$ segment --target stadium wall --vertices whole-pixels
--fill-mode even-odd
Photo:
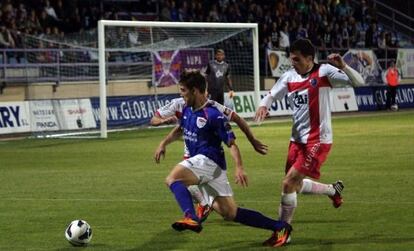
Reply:
[[[26,84],[18,84],[7,86],[3,89],[3,93],[0,96],[0,102],[13,101],[35,100],[50,99],[86,98],[99,96],[99,86],[97,81],[84,81],[80,82],[63,82],[58,85],[49,82]],[[109,81],[107,88],[107,95],[110,96],[152,95],[156,93],[161,94],[177,94],[179,91],[178,85],[160,88],[155,91],[154,88],[150,87],[151,83],[150,80],[119,80],[117,81]]]

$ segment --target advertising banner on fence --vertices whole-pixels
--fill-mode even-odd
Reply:
[[[132,96],[112,97],[108,97],[107,102],[107,119],[108,127],[111,128],[125,126],[137,126],[149,124],[150,120],[158,108],[167,104],[173,99],[180,96],[177,94],[171,94],[167,95],[158,95],[156,100],[154,95]],[[91,101],[93,109],[93,114],[98,127],[100,123],[100,117],[99,98],[91,98]]]
[[[398,49],[398,53],[396,65],[401,71],[402,75],[402,78],[414,78],[414,49]]]
[[[386,109],[386,98],[387,88],[384,86],[367,86],[365,87],[361,87],[355,88],[355,92],[357,103],[359,110],[364,111],[368,111],[381,110]],[[397,89],[396,102],[399,108],[414,108],[414,85],[400,85]]]
[[[30,112],[31,118],[31,131],[56,131],[60,129],[57,119],[55,111],[51,100],[37,100],[35,101],[29,101]]]
[[[165,51],[153,52],[153,60],[154,84],[159,87],[164,87],[172,85],[178,84],[180,73],[185,70],[192,69],[201,69],[207,65],[209,61],[208,53],[208,49],[202,49],[198,50],[185,50]]]
[[[28,104],[28,102],[0,102],[0,134],[19,133],[24,132],[28,132],[31,130],[30,125],[30,114]]]
[[[343,55],[343,58],[346,63],[361,74],[363,78],[368,85],[374,85],[383,84],[381,76],[381,68],[377,60],[376,56],[372,50],[357,50],[351,49]]]
[[[88,129],[86,128],[96,128],[96,123],[93,114],[92,107],[90,99],[68,99],[66,100],[53,100],[53,106],[56,112],[60,127],[61,130]]]
[[[333,112],[341,112],[354,111],[358,111],[358,108],[355,96],[354,89],[351,87],[347,87],[343,88],[333,88],[331,94],[331,108]]]
[[[291,64],[287,56],[285,51],[273,50],[267,50],[267,55],[269,64],[272,74],[273,77],[279,77],[285,72],[291,68]]]
[[[246,118],[252,118],[255,116],[256,108],[254,102],[254,92],[236,92],[236,94],[233,98],[233,110],[237,112],[241,117]],[[277,116],[293,114],[289,104],[285,98],[281,101],[277,101],[273,103],[271,107],[269,112],[271,116]],[[260,91],[261,99],[269,92],[267,91]],[[230,103],[228,100],[224,103]]]
[[[331,94],[331,98],[330,103],[332,112],[358,111],[358,109],[353,88],[348,87],[346,88],[333,88]],[[228,100],[224,103],[232,103],[233,107],[231,108],[238,113],[240,117],[247,118],[254,118],[256,109],[254,102],[254,92],[236,92],[236,94],[233,98],[233,103]],[[279,101],[273,102],[269,112],[269,116],[276,116],[291,115],[292,113],[291,105],[286,97]],[[269,92],[267,91],[260,91],[261,99]],[[224,96],[227,98],[227,95]]]

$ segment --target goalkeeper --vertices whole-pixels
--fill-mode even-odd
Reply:
[[[209,99],[213,100],[221,104],[224,104],[224,86],[226,85],[229,92],[229,96],[231,99],[234,95],[230,71],[230,65],[224,61],[225,57],[225,52],[221,49],[217,49],[215,55],[215,60],[211,61],[208,65],[206,71],[208,86],[207,90],[209,95]]]

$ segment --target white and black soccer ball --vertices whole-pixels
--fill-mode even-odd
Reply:
[[[75,246],[80,246],[87,245],[90,241],[92,237],[92,229],[88,223],[86,221],[82,220],[75,220],[70,223],[65,232],[65,236],[66,238],[69,242],[70,243]]]
[[[397,104],[393,104],[392,106],[391,104],[391,110],[394,111],[398,111],[399,108]]]

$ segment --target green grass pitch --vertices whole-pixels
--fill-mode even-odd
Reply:
[[[74,219],[85,219],[92,225],[94,235],[90,245],[84,250],[269,250],[260,244],[270,236],[270,232],[224,221],[214,212],[207,220],[201,233],[185,232],[180,233],[172,231],[170,224],[182,216],[171,193],[163,183],[171,167],[180,161],[183,149],[182,142],[176,142],[169,146],[166,157],[158,166],[153,162],[153,153],[160,140],[170,129],[141,130],[110,134],[108,140],[64,139],[30,139],[10,141],[0,141],[0,250],[81,250],[70,246],[64,237],[65,227]],[[322,169],[321,182],[330,183],[342,178],[345,185],[343,206],[337,210],[333,208],[329,199],[323,196],[298,196],[298,206],[293,224],[292,243],[281,250],[414,250],[414,110],[392,113],[372,113],[350,117],[338,116],[333,119],[334,143],[331,153]],[[258,210],[271,217],[276,217],[291,125],[291,122],[277,122],[251,128],[256,136],[269,145],[270,151],[266,157],[255,153],[239,129],[235,129],[250,183],[248,189],[239,187],[233,183],[233,165],[228,155],[229,175],[238,205]]]

